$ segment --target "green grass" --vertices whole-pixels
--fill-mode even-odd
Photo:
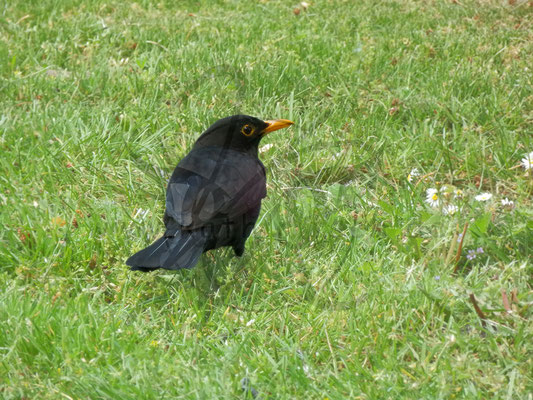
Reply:
[[[532,176],[516,165],[533,147],[533,12],[529,2],[480,1],[314,1],[296,16],[297,1],[109,1],[10,1],[0,6],[0,332],[0,397],[6,399],[192,399],[253,398],[240,387],[244,377],[263,399],[490,399],[530,399],[533,391],[532,261],[533,237]],[[264,118],[290,118],[296,125],[267,138],[274,147],[260,155],[268,171],[269,186],[260,220],[241,260],[225,249],[203,256],[195,270],[143,275],[129,272],[123,261],[161,233],[166,179],[200,133],[216,119],[240,112]],[[445,198],[461,208],[452,216],[425,203],[426,189],[445,186],[463,190],[463,199]],[[459,260],[456,264],[457,238],[469,221]],[[486,318],[482,322],[468,297],[473,293]],[[488,203],[473,200],[481,191],[494,194]],[[481,246],[485,252],[470,261],[465,255]],[[513,211],[500,206],[503,197],[515,201]],[[410,184],[406,177],[415,166],[421,174]],[[506,292],[513,313],[505,313],[502,290]]]

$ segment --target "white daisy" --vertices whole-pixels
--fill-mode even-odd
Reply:
[[[435,207],[436,208],[440,206],[441,201],[440,199],[438,190],[434,188],[430,188],[426,190],[426,201],[431,207]]]
[[[458,211],[458,207],[456,205],[450,204],[443,207],[442,211],[444,215],[453,215]]]
[[[463,196],[463,191],[460,189],[455,189],[454,192],[454,198],[461,199]]]
[[[475,195],[475,200],[480,201],[487,201],[491,199],[493,195],[490,193],[484,192],[486,193],[482,193],[476,196]]]
[[[514,203],[513,201],[508,199],[509,198],[505,198],[501,200],[501,205],[505,208],[511,209],[514,208]]]
[[[409,174],[407,178],[408,182],[410,182],[410,183],[414,180],[412,179],[420,175],[420,173],[417,168],[413,168]]]
[[[521,164],[524,169],[528,170],[533,169],[533,152],[529,152],[531,153],[525,155],[525,157],[521,160]]]

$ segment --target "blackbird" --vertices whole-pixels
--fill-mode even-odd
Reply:
[[[245,243],[255,224],[260,212],[261,201],[266,195],[266,176],[265,169],[258,157],[258,146],[262,138],[270,132],[290,126],[294,122],[284,119],[264,121],[247,115],[235,115],[217,121],[198,138],[192,149],[178,164],[169,181],[166,194],[166,209],[164,215],[165,233],[151,245],[131,256],[125,263],[132,269],[146,272],[161,268],[171,270],[194,267],[203,252],[225,246],[231,246],[237,256],[241,256],[245,248]]]

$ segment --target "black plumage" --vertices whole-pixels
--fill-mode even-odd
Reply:
[[[291,125],[292,121],[284,120],[265,121],[245,115],[236,115],[217,121],[200,136],[189,153],[179,162],[170,179],[167,190],[164,220],[166,228],[164,235],[149,246],[130,257],[126,262],[132,270],[149,271],[160,268],[172,270],[194,267],[203,252],[223,246],[231,246],[238,257],[244,253],[245,243],[256,222],[260,212],[261,201],[266,195],[266,176],[265,169],[258,157],[258,146],[262,138],[268,133]]]

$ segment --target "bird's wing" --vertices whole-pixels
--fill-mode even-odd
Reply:
[[[167,190],[165,221],[169,229],[177,223],[181,228],[194,229],[216,223],[221,223],[243,214],[260,204],[261,199],[266,196],[266,179],[264,167],[257,158],[233,150],[218,148],[203,148],[190,153],[179,163],[170,180]]]

